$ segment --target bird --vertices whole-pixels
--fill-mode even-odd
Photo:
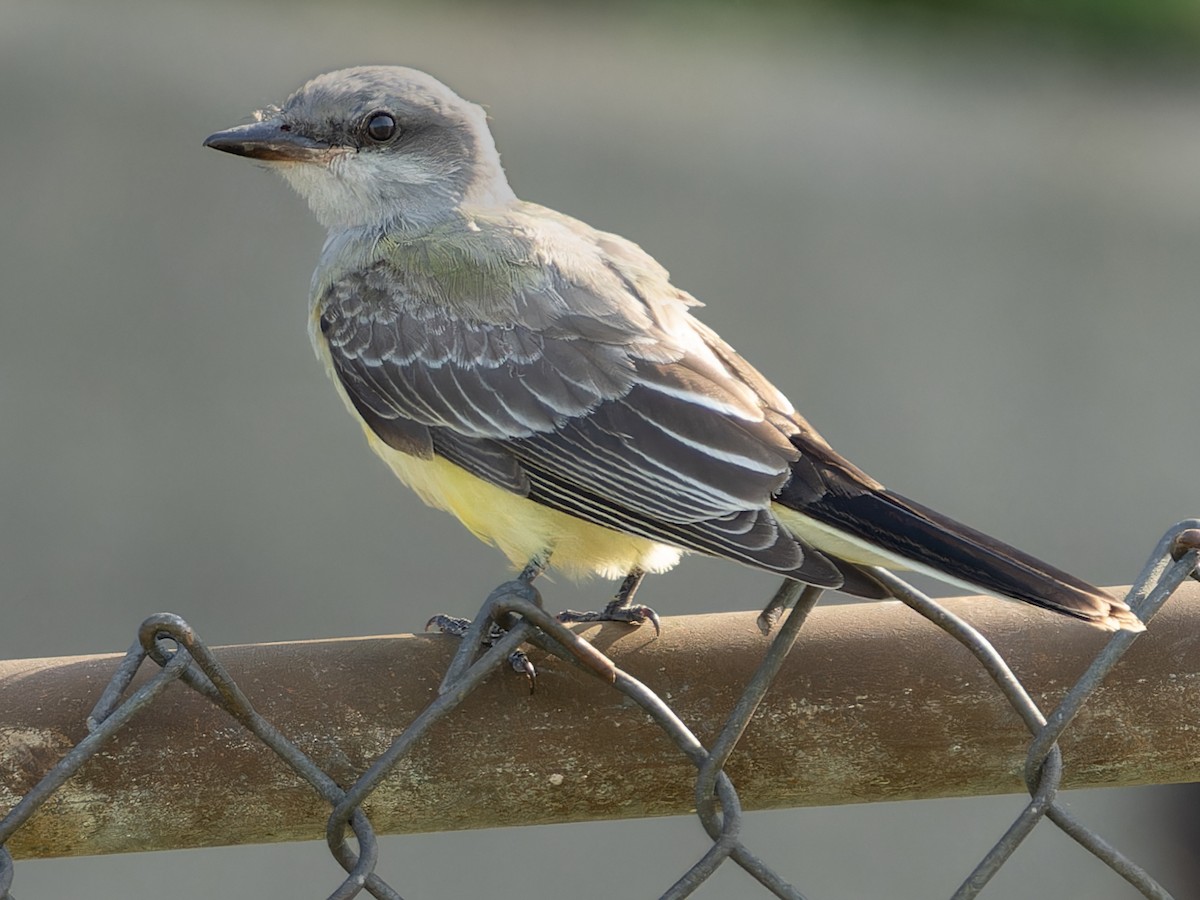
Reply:
[[[1123,601],[1084,581],[889,489],[835,451],[773,384],[693,313],[700,302],[673,284],[666,269],[630,240],[516,196],[507,179],[484,110],[423,71],[399,66],[359,66],[319,75],[245,124],[211,134],[204,146],[256,161],[277,172],[303,197],[328,233],[311,284],[309,324],[313,347],[372,449],[426,504],[454,514],[471,533],[500,550],[529,582],[550,566],[569,575],[621,579],[618,591],[602,612],[574,614],[576,621],[611,620],[639,624],[656,615],[633,599],[646,573],[665,572],[689,552],[723,558],[809,585],[878,600],[889,594],[869,573],[873,566],[921,572],[970,591],[1031,604],[1107,630],[1141,631],[1144,626]]]

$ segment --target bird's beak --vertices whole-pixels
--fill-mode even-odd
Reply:
[[[334,150],[331,146],[297,133],[276,117],[214,133],[205,139],[204,146],[241,156],[268,162],[325,162]]]

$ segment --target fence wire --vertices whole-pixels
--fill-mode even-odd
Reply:
[[[5,845],[9,838],[138,712],[155,701],[172,681],[179,680],[225,711],[272,750],[332,808],[325,827],[329,850],[348,875],[328,900],[348,900],[365,892],[382,900],[398,900],[402,896],[375,873],[379,847],[371,824],[361,807],[379,784],[437,721],[446,716],[499,666],[532,672],[512,661],[520,646],[526,642],[579,666],[640,706],[697,768],[694,791],[696,813],[712,842],[707,852],[660,896],[666,900],[687,897],[727,860],[732,860],[775,896],[802,900],[804,895],[749,850],[740,838],[743,815],[738,795],[724,768],[822,592],[790,581],[782,586],[759,621],[765,632],[790,607],[785,620],[710,749],[704,746],[664,700],[546,612],[529,582],[515,581],[494,590],[475,619],[461,629],[464,637],[437,696],[354,783],[345,790],[255,709],[221,663],[181,617],[165,613],[148,618],[87,719],[88,735],[69,750],[0,822],[0,900],[12,900],[13,860]],[[1040,821],[1047,818],[1150,900],[1170,900],[1170,895],[1146,871],[1056,803],[1064,762],[1057,743],[1085,703],[1139,635],[1117,631],[1050,714],[1044,714],[995,648],[974,628],[890,572],[876,568],[870,573],[900,600],[964,645],[976,658],[1032,735],[1023,772],[1031,801],[954,893],[953,900],[975,898]],[[1200,518],[1180,522],[1162,537],[1126,598],[1131,608],[1146,624],[1187,577],[1200,579]],[[133,678],[148,658],[160,668],[152,679],[127,696]],[[491,628],[497,620],[509,627],[505,633]]]

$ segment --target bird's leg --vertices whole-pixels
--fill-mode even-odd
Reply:
[[[646,574],[641,568],[635,568],[630,571],[622,582],[614,598],[601,612],[583,612],[572,610],[566,610],[558,614],[557,618],[564,623],[609,621],[622,622],[637,626],[649,620],[654,628],[656,635],[660,633],[661,625],[658,614],[648,606],[632,604],[633,598]]]
[[[492,593],[492,597],[513,594],[530,599],[540,604],[540,597],[532,583],[548,566],[550,552],[546,551],[530,560],[516,578],[497,587]],[[462,639],[472,624],[470,619],[440,614],[436,614],[426,623],[425,630],[436,627],[440,632]],[[523,650],[517,649],[507,657],[512,669],[527,676],[532,694],[537,674],[536,669]],[[487,635],[481,639],[482,646],[490,646],[507,631],[501,624],[494,621],[489,624]]]

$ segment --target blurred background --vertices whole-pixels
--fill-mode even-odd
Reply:
[[[200,147],[206,134],[239,123],[321,71],[367,62],[423,67],[487,108],[515,191],[641,243],[708,307],[700,315],[768,374],[840,451],[892,487],[1102,584],[1128,584],[1165,527],[1200,510],[1194,394],[1200,222],[1200,14],[1192,2],[928,3],[556,5],[218,2],[0,0],[0,610],[0,659],[123,650],[146,614],[178,611],[212,644],[417,631],[432,611],[471,613],[507,572],[502,558],[408,494],[370,453],[312,355],[306,334],[307,287],[323,234],[300,200],[270,173]],[[709,846],[694,818],[383,839],[380,873],[412,898],[655,896]],[[752,814],[747,843],[812,898],[947,897],[1023,806],[1018,796]],[[322,845],[283,845],[17,864],[19,897],[153,898],[169,881],[173,896],[323,896],[341,877]],[[1198,897],[1194,832],[1169,820],[1185,788],[1072,792],[1070,805],[1183,897]],[[1000,874],[987,896],[1125,898],[1133,891],[1046,824]],[[694,558],[643,590],[662,615],[761,607],[774,581],[731,564]],[[551,608],[598,604],[611,588],[554,581],[543,588]],[[754,883],[728,865],[697,897],[756,896]],[[524,874],[528,855],[539,855],[536,881]]]

